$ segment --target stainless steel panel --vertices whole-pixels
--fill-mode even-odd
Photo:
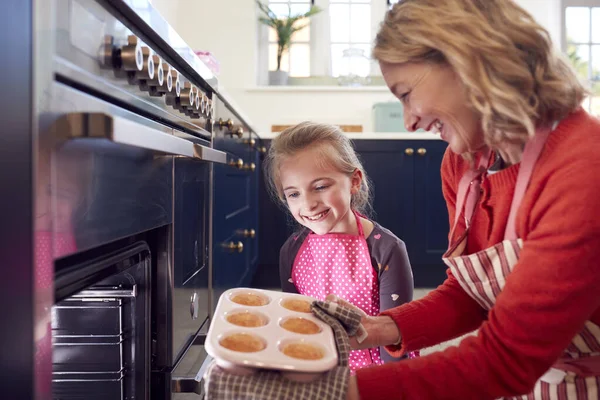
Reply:
[[[126,135],[141,131],[171,136],[171,129],[62,84],[56,83],[50,87],[52,101],[40,114],[39,165],[37,183],[37,234],[39,245],[48,249],[50,260],[100,245],[172,222],[172,178],[173,156],[157,156],[155,151],[112,142],[108,139],[70,139],[71,128],[64,125],[64,114],[81,113],[99,113],[112,116],[120,121],[129,121],[121,133]]]
[[[123,5],[125,5],[139,17],[147,27],[154,32],[164,41],[164,45],[174,50],[189,66],[193,70],[203,79],[216,91],[218,90],[218,79],[212,72],[198,57],[194,52],[175,31],[151,4],[151,1],[145,0],[109,0],[110,3],[123,12]],[[140,25],[140,29],[145,28]]]
[[[166,254],[171,257],[168,261],[169,268],[162,268],[157,271],[158,299],[156,307],[160,316],[158,330],[157,365],[167,367],[174,365],[185,350],[202,324],[208,316],[210,308],[209,282],[210,242],[211,198],[210,173],[212,169],[212,163],[197,162],[190,158],[176,157],[174,168],[174,214],[172,230],[172,242]]]
[[[67,113],[55,122],[55,131],[57,135],[62,135],[64,139],[103,138],[110,140],[114,143],[132,146],[143,149],[152,150],[158,153],[182,156],[199,160],[222,163],[226,163],[227,159],[226,153],[211,148],[182,138],[183,132],[178,136],[173,135],[172,132],[162,132],[156,129],[123,118],[102,113]],[[193,138],[190,134],[184,136]]]
[[[122,47],[128,44],[128,36],[135,34],[140,37],[141,32],[134,32],[118,19],[119,14],[107,1],[83,0],[51,0],[55,5],[56,28],[54,33],[56,52],[53,58],[53,68],[61,79],[76,82],[135,108],[210,139],[210,120],[205,117],[187,115],[180,110],[166,104],[165,95],[154,92],[150,94],[149,88],[140,83],[137,79],[133,81],[127,79],[123,71],[114,70],[113,51],[118,53]],[[178,84],[183,88],[188,81],[198,86],[203,86],[202,78],[195,79],[189,74],[184,74],[177,61],[166,54],[173,51],[166,48],[166,52],[158,48],[155,44],[140,38],[139,47],[148,46],[151,54],[156,54],[175,70],[180,72]],[[114,2],[120,9],[129,8],[123,1]],[[208,98],[212,96],[211,89],[204,91]],[[180,59],[181,63],[188,65],[185,61]]]
[[[173,371],[171,384],[172,396],[172,400],[199,400],[204,398],[204,383],[202,379],[207,368],[212,359],[206,352],[204,345],[204,340],[211,322],[207,320],[199,331],[195,341],[196,344],[189,347],[187,351]]]

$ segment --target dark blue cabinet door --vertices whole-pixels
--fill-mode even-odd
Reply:
[[[449,231],[447,207],[442,192],[441,176],[440,167],[447,145],[444,141],[430,140],[415,142],[415,215],[416,219],[414,233],[416,245],[414,262],[421,269],[415,273],[415,279],[421,287],[435,287],[442,283],[446,277],[446,268],[441,259],[448,246],[447,236]]]
[[[355,140],[354,144],[372,185],[373,200],[372,205],[373,210],[372,218],[383,226],[390,230],[407,244],[408,248],[412,247],[413,238],[412,234],[413,228],[414,200],[414,155],[407,155],[406,150],[411,147],[408,142],[396,140],[391,141],[383,140]]]
[[[250,221],[248,226],[243,229],[254,232],[254,237],[247,237],[250,263],[250,278],[255,274],[258,262],[259,252],[258,246],[259,240],[260,230],[258,214],[259,206],[259,175],[262,174],[261,162],[259,152],[254,147],[248,146],[247,160],[255,165],[255,170],[250,173]]]
[[[407,249],[413,269],[415,287],[435,287],[445,280],[445,268],[441,258],[447,246],[448,220],[446,207],[441,188],[440,165],[446,146],[445,142],[434,140],[355,140],[355,147],[364,164],[365,169],[373,184],[374,199],[373,204],[373,218],[383,226],[389,229],[406,243]]]
[[[213,294],[216,302],[222,292],[230,288],[247,285],[251,280],[250,265],[251,246],[248,239],[244,237],[243,230],[248,228],[252,223],[252,216],[253,176],[251,172],[228,165],[215,164],[213,175],[214,188],[213,199],[213,255],[212,272]],[[226,141],[216,141],[215,147],[226,150],[234,159],[240,158],[247,164],[249,159],[243,159],[246,155],[246,147],[242,142],[228,140]],[[241,251],[237,251],[239,243],[242,247]],[[235,247],[229,250],[229,244]]]
[[[279,267],[279,255],[280,249],[288,238],[293,232],[296,225],[292,218],[280,204],[269,195],[263,171],[257,176],[258,182],[258,198],[259,204],[258,213],[259,217],[258,246],[258,266],[252,284],[253,287],[264,288],[280,288]],[[270,140],[264,141],[262,145],[268,149],[270,145]]]

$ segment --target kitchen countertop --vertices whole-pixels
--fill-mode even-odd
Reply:
[[[415,133],[405,132],[396,133],[378,132],[364,132],[360,133],[346,133],[346,136],[354,140],[441,140],[440,136],[429,132],[419,132]],[[279,133],[260,133],[259,136],[262,139],[269,140],[275,138]]]

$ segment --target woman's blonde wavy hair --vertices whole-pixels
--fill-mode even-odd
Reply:
[[[351,202],[351,208],[369,216],[371,209],[370,200],[371,196],[370,183],[362,164],[356,153],[350,140],[337,126],[306,121],[286,129],[279,134],[272,142],[264,162],[265,179],[271,196],[287,209],[287,203],[285,199],[281,182],[279,169],[283,160],[292,157],[305,150],[315,148],[319,148],[319,155],[314,161],[334,168],[350,177],[356,170],[360,170],[362,174],[361,186],[358,192],[352,195]]]
[[[570,66],[553,48],[548,32],[536,22],[530,14],[510,0],[403,0],[388,11],[376,37],[373,56],[377,61],[389,63],[424,62],[448,63],[459,76],[466,88],[470,105],[481,114],[483,135],[486,144],[493,147],[502,142],[525,143],[534,133],[537,126],[549,124],[564,117],[579,107],[587,92]]]

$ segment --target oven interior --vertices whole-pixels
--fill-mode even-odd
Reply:
[[[51,312],[52,346],[52,387],[53,399],[100,399],[105,400],[142,399],[147,398],[149,378],[149,331],[151,258],[148,245],[142,241],[125,248],[69,267],[67,273],[57,275],[57,300]],[[76,277],[69,277],[69,273],[78,275],[85,271],[100,280],[82,289],[77,287]]]

